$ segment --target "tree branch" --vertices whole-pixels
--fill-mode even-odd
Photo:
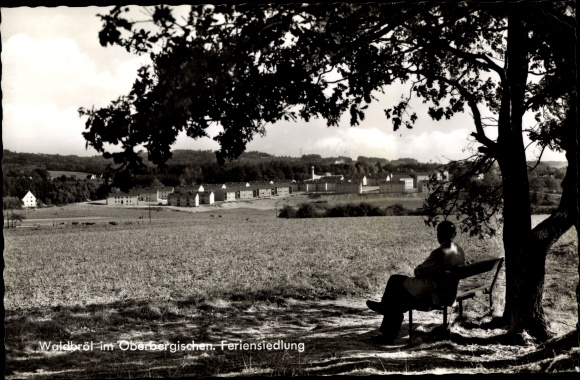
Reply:
[[[419,74],[427,78],[440,81],[448,84],[456,88],[459,92],[467,101],[473,113],[473,118],[476,130],[476,132],[471,134],[476,140],[487,147],[493,152],[495,149],[497,144],[486,136],[482,122],[482,118],[476,102],[472,94],[458,82],[442,76],[436,75],[431,75],[429,76],[420,70],[414,71],[409,69],[408,71],[415,74]]]
[[[479,54],[469,53],[453,47],[446,45],[444,49],[467,61],[480,66],[496,72],[499,76],[502,81],[505,81],[506,75],[504,69],[498,65],[488,56],[484,54]],[[484,61],[485,62],[481,62],[480,59]]]
[[[540,154],[537,159],[536,163],[533,168],[531,168],[528,166],[529,171],[533,171],[539,164],[543,155],[544,151],[546,147],[547,146],[543,145]],[[526,150],[532,143],[531,143],[524,149]]]

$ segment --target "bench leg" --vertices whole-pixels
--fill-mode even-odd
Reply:
[[[413,335],[413,316],[412,309],[409,309],[408,315],[409,323],[409,338],[412,339]],[[448,308],[444,306],[443,311],[443,324],[442,324],[445,330],[449,329],[448,328]]]

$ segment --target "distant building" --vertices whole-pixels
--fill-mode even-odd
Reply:
[[[276,197],[277,196],[286,196],[291,194],[292,192],[292,185],[289,183],[276,183],[274,189]]]
[[[405,188],[404,186],[405,191],[410,190],[414,188],[414,181],[412,177],[407,175],[393,175],[391,179],[392,182],[403,182],[405,186]]]
[[[199,193],[195,192],[181,192],[179,193],[172,193],[168,195],[168,205],[172,206],[183,207],[199,207]]]
[[[24,197],[22,199],[23,207],[28,208],[36,208],[37,206],[37,201],[35,196],[29,191],[28,191]]]
[[[107,205],[113,205],[132,206],[158,204],[167,204],[169,195],[173,193],[173,188],[154,188],[152,189],[134,189],[127,192],[122,192],[117,189],[108,195],[106,202]]]
[[[214,193],[214,200],[217,201],[223,201],[228,202],[235,201],[236,199],[236,189],[237,188],[233,187],[231,188],[217,189],[213,191]]]
[[[198,191],[199,199],[199,203],[202,204],[210,204],[210,205],[215,203],[215,195],[213,191],[209,191],[205,192],[200,191],[199,193]]]
[[[204,186],[201,184],[197,185],[194,185],[191,187],[193,191],[202,192],[206,191],[205,190]]]
[[[140,195],[139,191],[132,190],[129,192],[124,192],[120,191],[111,193],[107,198],[106,203],[108,205],[131,206],[135,206],[139,205],[139,195]]]
[[[158,190],[156,189],[142,189],[138,191],[138,201],[140,202],[149,203],[153,203],[157,204],[158,202]]]
[[[251,186],[253,190],[253,197],[258,198],[270,197],[274,195],[275,193],[275,187],[274,183],[272,181],[268,182],[259,182],[255,183]]]
[[[168,202],[168,195],[174,192],[174,188],[172,187],[165,187],[163,188],[159,188],[158,191],[158,202],[163,204],[167,204]]]
[[[324,182],[318,182],[314,185],[316,185],[316,191],[335,191],[336,189],[336,182],[322,181]]]
[[[413,186],[414,188],[418,188],[419,186],[418,187],[419,182],[423,181],[424,182],[429,182],[430,175],[426,172],[417,172],[415,173],[411,173],[410,175],[413,179]]]
[[[379,193],[403,193],[405,190],[405,183],[400,181],[398,182],[391,181],[387,181],[379,184]]]
[[[430,179],[431,178],[433,178],[438,181],[450,181],[450,175],[448,171],[446,170],[442,171],[433,171],[429,172]]]
[[[428,193],[431,189],[429,182],[421,181],[418,184],[418,192],[421,193]]]
[[[254,198],[254,189],[247,184],[245,185],[247,186],[242,186],[238,187],[236,195],[236,198],[242,200],[250,199]]]
[[[378,186],[379,182],[380,181],[376,178],[367,178],[365,175],[363,178],[363,186]]]
[[[304,181],[314,181],[324,179],[328,179],[332,178],[335,179],[344,180],[344,177],[341,175],[334,175],[328,172],[324,174],[319,175],[315,174],[314,166],[311,167],[312,174],[312,178]]]
[[[303,182],[305,183],[300,183],[298,189],[299,191],[308,192],[313,192],[317,191],[317,184],[315,183],[309,183]]]
[[[335,191],[338,193],[353,193],[362,194],[362,182],[358,183],[354,182],[344,182],[342,183],[338,183],[337,182]]]
[[[442,180],[442,176],[441,172],[437,171],[431,171],[428,173],[430,178],[432,178],[437,181],[441,181]]]

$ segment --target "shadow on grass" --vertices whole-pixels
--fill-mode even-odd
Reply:
[[[404,323],[400,335],[393,346],[377,346],[369,338],[377,333],[381,317],[365,308],[363,299],[350,302],[316,301],[301,301],[282,299],[256,301],[253,297],[231,297],[227,300],[142,301],[130,300],[111,304],[7,311],[5,323],[7,358],[6,378],[17,378],[165,377],[234,375],[243,376],[264,375],[271,376],[436,372],[443,368],[449,372],[492,372],[500,368],[506,368],[515,363],[515,357],[482,361],[473,359],[495,354],[496,347],[471,344],[469,339],[453,333],[444,340],[436,333],[440,318],[427,315],[417,321],[418,327],[411,342],[408,336],[408,325]],[[69,343],[86,345],[89,350],[62,351],[59,345]],[[146,345],[150,343],[165,345],[163,349],[130,349],[129,343]],[[277,349],[276,343],[288,349]],[[245,349],[240,343],[249,345]]]

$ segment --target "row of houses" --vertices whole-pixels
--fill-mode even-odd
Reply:
[[[315,177],[311,180],[299,183],[295,181],[275,183],[271,182],[247,183],[229,183],[218,185],[211,184],[191,186],[164,187],[149,189],[137,189],[127,192],[115,191],[108,195],[106,205],[125,206],[134,206],[151,204],[158,205],[168,205],[184,207],[197,207],[203,204],[213,204],[218,201],[227,202],[288,195],[299,192],[363,193],[363,186],[379,186],[379,193],[409,193],[416,192],[423,193],[429,191],[429,181],[433,179],[446,182],[450,180],[449,172],[433,172],[420,172],[407,175],[398,175],[388,174],[384,182],[379,182],[379,179],[368,179],[364,177],[359,181],[346,180],[341,176],[328,175]],[[29,191],[22,199],[23,207],[28,208],[38,207],[36,197]]]
[[[150,204],[167,204],[168,198],[175,190],[171,187],[162,187],[164,188],[142,189],[135,189],[128,192],[124,192],[117,190],[109,194],[106,200],[106,205],[125,206],[134,206]]]
[[[130,206],[153,204],[158,204],[183,207],[197,207],[203,204],[213,204],[218,201],[229,202],[233,201],[289,195],[299,190],[297,183],[282,183],[266,182],[264,183],[248,183],[244,184],[234,183],[229,183],[218,185],[211,184],[190,186],[178,186],[174,188],[137,189],[126,192],[116,191],[110,194],[107,199],[107,205]]]
[[[298,191],[307,192],[322,192],[345,193],[356,193],[361,194],[363,190],[363,182],[355,182],[340,180],[322,179],[311,181],[298,184]]]
[[[365,176],[360,180],[353,181],[351,180],[345,181],[344,177],[330,176],[315,176],[313,171],[313,179],[300,183],[298,186],[299,191],[308,192],[358,193],[361,194],[366,186],[371,186],[378,187],[379,193],[425,193],[429,191],[430,181],[432,179],[438,182],[449,182],[450,176],[447,171],[440,172],[435,170],[431,172],[416,172],[408,174],[389,174],[384,178],[368,178]]]
[[[380,193],[411,193],[415,192],[424,193],[429,191],[429,182],[431,178],[440,181],[448,181],[450,175],[446,172],[420,172],[407,175],[397,175],[389,174],[383,182],[378,179],[346,180],[341,176],[320,176],[308,181],[300,182],[268,182],[246,183],[205,184],[192,186],[183,186],[148,189],[135,189],[127,193],[118,191],[111,193],[107,199],[107,205],[128,206],[134,206],[152,204],[158,204],[182,207],[196,207],[206,204],[210,205],[216,202],[228,202],[289,195],[298,192],[324,192],[344,194],[353,193],[361,194],[364,186],[378,186]]]
[[[335,179],[325,181],[319,180],[311,182],[299,183],[295,181],[289,182],[282,182],[232,183],[228,183],[219,185],[209,184],[148,189],[135,189],[128,192],[114,191],[107,198],[107,205],[123,206],[154,205],[166,205],[182,207],[196,207],[206,204],[212,205],[216,202],[230,202],[289,195],[298,192],[324,192],[347,193],[362,193],[362,182],[343,181]]]
[[[293,193],[293,187],[291,183],[278,183],[268,182],[270,183],[238,184],[208,185],[202,185],[183,187],[177,187],[174,193],[169,195],[168,200],[168,204],[172,206],[189,207],[197,207],[201,204],[212,204],[217,201],[227,202],[260,198],[267,198],[275,196],[285,196]]]

